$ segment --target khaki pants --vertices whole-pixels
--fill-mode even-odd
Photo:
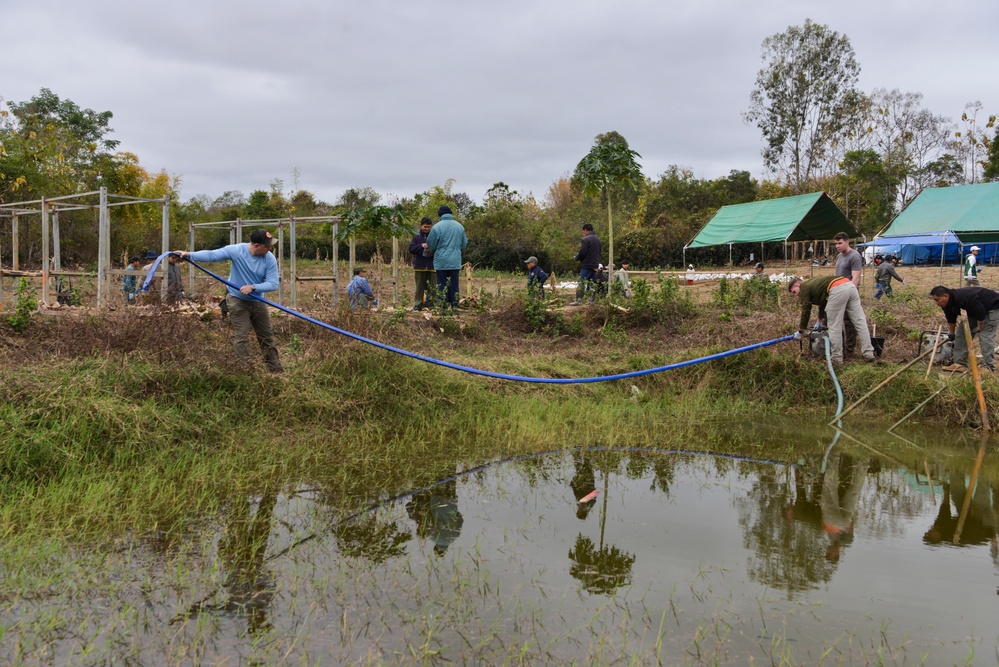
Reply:
[[[248,341],[251,327],[255,334],[259,345],[264,355],[267,368],[272,372],[279,372],[283,371],[278,352],[273,342],[273,329],[269,315],[268,306],[262,302],[257,300],[247,301],[228,294],[226,298],[226,303],[233,328],[235,353],[241,359],[249,364],[251,360],[248,345]]]
[[[826,308],[827,322],[831,347],[831,355],[833,362],[843,363],[843,335],[844,319],[848,315],[851,327],[856,333],[862,355],[866,359],[874,359],[874,352],[867,326],[866,316],[861,305],[859,292],[852,283],[846,283],[833,288],[830,292]]]

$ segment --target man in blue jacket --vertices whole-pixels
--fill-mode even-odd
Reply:
[[[433,254],[433,263],[436,274],[438,289],[446,295],[446,302],[451,309],[457,310],[459,297],[459,277],[462,264],[462,252],[467,248],[468,240],[463,226],[454,219],[451,209],[445,205],[439,208],[438,213],[440,220],[430,231],[427,241],[428,248]]]
[[[237,356],[247,363],[251,362],[247,340],[252,326],[270,372],[283,372],[278,352],[273,342],[273,329],[267,305],[254,296],[278,290],[279,280],[277,262],[270,250],[278,240],[262,228],[251,232],[250,242],[230,245],[216,250],[205,250],[193,252],[173,251],[182,258],[200,262],[231,261],[231,270],[228,281],[241,287],[227,286],[226,304],[233,326],[235,351]]]

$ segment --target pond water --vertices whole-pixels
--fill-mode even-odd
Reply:
[[[736,457],[671,451],[575,450],[438,473],[439,482],[344,519],[328,511],[322,489],[264,490],[232,510],[201,544],[162,549],[141,540],[122,553],[101,556],[77,555],[88,574],[73,590],[9,604],[2,613],[4,661],[269,664],[283,662],[335,664],[431,663],[726,664],[998,664],[999,660],[999,563],[996,546],[997,482],[972,471],[973,457],[928,459],[908,466],[862,448],[836,447],[792,465]]]

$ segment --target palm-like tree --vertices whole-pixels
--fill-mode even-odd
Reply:
[[[612,189],[626,186],[635,189],[642,178],[641,170],[635,158],[642,157],[635,151],[630,149],[623,137],[616,133],[609,133],[605,135],[600,135],[588,154],[579,162],[576,171],[585,195],[595,195],[603,192],[607,201],[609,254],[608,263],[609,271],[614,269],[614,242],[612,216]],[[615,135],[621,138],[611,138]]]

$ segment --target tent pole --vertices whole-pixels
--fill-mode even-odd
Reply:
[[[729,267],[733,267],[732,256],[732,245],[730,242],[729,247]]]
[[[945,234],[942,238],[941,258],[940,263],[940,271],[939,284],[943,284],[943,271],[946,249],[946,238]]]

